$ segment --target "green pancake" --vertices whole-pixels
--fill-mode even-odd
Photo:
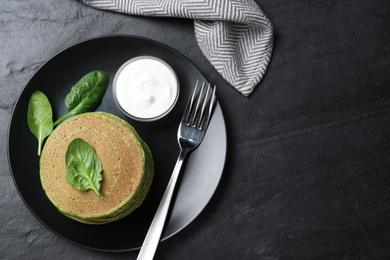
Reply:
[[[83,223],[98,224],[110,222],[124,217],[141,205],[149,189],[152,182],[154,171],[153,159],[150,150],[137,133],[128,123],[113,115],[101,112],[80,114],[66,120],[56,128],[47,140],[42,153],[40,164],[41,183],[50,201],[65,215]],[[103,166],[100,196],[96,195],[92,190],[81,192],[69,184],[65,179],[66,173],[65,156],[68,145],[74,138],[81,138],[94,148]]]

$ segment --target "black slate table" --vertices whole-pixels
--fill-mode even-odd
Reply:
[[[24,1],[4,0],[0,8],[0,74],[1,80],[0,113],[1,163],[0,186],[0,259],[135,259],[138,252],[112,253],[89,250],[65,241],[44,227],[30,212],[22,201],[13,182],[8,165],[6,141],[9,122],[14,104],[27,81],[45,61],[61,50],[82,40],[102,35],[125,34],[145,37],[159,41],[177,50],[193,62],[209,80],[218,86],[218,98],[225,115],[228,139],[227,159],[222,179],[214,196],[200,216],[185,229],[159,246],[155,259],[388,259],[390,255],[390,22],[390,4],[389,0],[302,1],[256,0],[275,27],[275,46],[271,62],[265,77],[251,96],[246,99],[223,80],[201,53],[195,40],[192,20],[137,17],[96,10],[73,0],[36,0]]]

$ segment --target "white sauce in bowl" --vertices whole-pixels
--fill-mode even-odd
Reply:
[[[179,85],[177,77],[175,73],[171,67],[163,61],[157,58],[148,56],[141,56],[130,60],[121,66],[115,76],[113,86],[114,98],[120,109],[131,118],[141,121],[154,121],[166,115],[172,109],[176,102],[179,94]]]

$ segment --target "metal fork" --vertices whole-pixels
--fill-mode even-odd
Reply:
[[[180,153],[169,182],[153,220],[143,243],[137,259],[140,260],[153,259],[156,250],[161,237],[178,177],[184,160],[188,154],[190,152],[199,146],[203,139],[209,124],[216,102],[216,98],[215,94],[216,88],[203,83],[201,87],[198,87],[198,81],[192,91],[191,95],[186,107],[179,127],[177,136],[180,149]]]

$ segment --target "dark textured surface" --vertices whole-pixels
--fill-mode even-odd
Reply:
[[[244,98],[221,78],[202,55],[195,42],[192,22],[188,20],[135,17],[95,10],[76,1],[35,0],[25,1],[3,0],[0,9],[0,75],[1,79],[0,116],[1,160],[0,187],[0,259],[136,259],[136,253],[104,253],[81,248],[57,237],[36,220],[21,200],[13,183],[8,166],[6,142],[8,125],[13,106],[24,85],[40,65],[63,48],[90,37],[113,34],[128,34],[146,37],[160,41],[176,49],[194,62],[209,79],[219,87],[217,95],[224,111],[228,132],[228,156],[223,178],[214,197],[203,213],[186,229],[160,245],[155,259],[388,259],[390,255],[390,49],[390,4],[389,0],[302,1],[256,0],[275,26],[275,47],[272,60],[265,78],[249,98]]]

